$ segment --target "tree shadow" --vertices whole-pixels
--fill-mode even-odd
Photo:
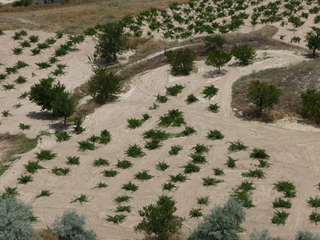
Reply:
[[[55,134],[58,134],[67,130],[71,130],[70,129],[72,125],[73,124],[64,124],[63,122],[59,122],[57,123],[49,124],[49,128],[52,129],[56,130],[55,131]]]
[[[31,111],[33,112],[29,112],[26,116],[32,119],[43,120],[53,120],[55,119],[52,114],[53,113],[51,113],[47,111],[43,111],[39,112]]]
[[[219,70],[211,70],[202,75],[203,78],[215,78],[217,77],[226,75],[229,72],[223,69],[221,69],[219,73]]]

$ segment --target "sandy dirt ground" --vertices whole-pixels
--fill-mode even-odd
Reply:
[[[252,180],[256,188],[252,196],[255,207],[247,210],[247,217],[243,227],[247,230],[242,234],[245,240],[254,228],[260,229],[268,228],[272,235],[292,239],[298,229],[307,229],[313,232],[319,232],[318,226],[311,224],[308,217],[312,210],[305,201],[320,194],[315,185],[319,183],[320,164],[318,160],[320,156],[319,143],[320,132],[317,128],[301,125],[287,119],[273,124],[243,121],[236,118],[230,106],[231,98],[231,86],[240,76],[263,69],[284,66],[306,59],[298,53],[271,50],[258,52],[258,60],[248,67],[234,67],[234,59],[228,65],[222,68],[224,74],[211,78],[212,69],[200,61],[196,62],[197,72],[185,77],[172,77],[168,65],[135,76],[128,92],[121,94],[116,102],[104,105],[85,118],[84,125],[86,131],[79,135],[75,135],[67,142],[57,143],[53,134],[41,136],[37,148],[23,155],[0,179],[0,192],[6,187],[17,187],[22,201],[32,205],[34,214],[39,220],[33,227],[40,229],[52,224],[57,215],[61,215],[65,209],[73,209],[86,215],[88,227],[94,229],[100,239],[143,239],[143,234],[133,232],[133,228],[141,219],[138,212],[143,207],[155,201],[162,193],[172,196],[178,207],[177,214],[186,218],[183,228],[183,236],[187,236],[190,232],[202,219],[189,219],[189,210],[199,207],[196,198],[209,195],[210,204],[201,210],[206,215],[212,207],[226,201],[232,191],[241,181]],[[46,61],[52,56],[55,48],[66,41],[67,37],[57,41],[53,47],[36,56],[32,56],[29,50],[25,49],[23,54],[18,56],[12,54],[12,48],[20,46],[18,42],[11,39],[13,32],[7,30],[6,35],[0,37],[0,44],[7,48],[0,48],[0,73],[4,73],[6,67],[12,67],[19,59],[31,65],[10,76],[1,84],[14,83],[15,89],[7,91],[0,87],[0,111],[9,110],[12,116],[6,117],[0,116],[0,133],[24,133],[31,138],[36,137],[42,131],[54,133],[54,128],[60,121],[41,111],[39,107],[25,99],[17,98],[40,79],[49,76],[54,67],[40,71],[35,63]],[[197,133],[188,137],[172,138],[164,141],[161,148],[154,150],[144,149],[145,141],[141,135],[145,131],[157,127],[158,118],[173,108],[183,111],[187,126],[193,126]],[[92,66],[87,57],[93,54],[94,44],[90,38],[86,38],[85,42],[80,45],[78,50],[60,58],[60,63],[67,64],[66,74],[56,79],[65,85],[69,91],[89,79]],[[284,226],[271,224],[273,213],[272,202],[281,195],[272,188],[279,181],[291,181],[297,188],[297,197],[292,200],[292,208],[288,210],[290,214]],[[210,147],[210,151],[205,154],[208,163],[201,165],[200,172],[187,175],[188,179],[185,183],[177,183],[178,189],[171,191],[162,191],[162,185],[170,179],[170,175],[183,173],[182,167],[191,160],[192,148],[197,144],[204,144]],[[240,174],[256,167],[257,161],[249,158],[250,151],[255,147],[265,149],[270,156],[271,167],[264,170],[266,179],[247,179]],[[36,154],[42,149],[49,149],[58,154],[53,160],[40,162],[44,168],[33,175],[33,181],[23,185],[17,183],[17,178],[27,173],[24,166],[29,161],[36,161]],[[104,220],[108,215],[115,215],[117,205],[113,200],[124,193],[133,198],[126,204],[132,206],[132,212],[124,214],[128,216],[122,224],[115,225]],[[94,151],[80,152],[77,143],[99,133],[105,129],[110,130],[113,140],[107,145],[100,145]],[[168,103],[160,104],[157,110],[149,110],[155,101],[157,94],[166,94],[166,87],[181,83],[185,87],[177,97],[169,97]],[[114,178],[104,177],[101,172],[106,169],[115,169],[118,160],[128,159],[135,165],[127,170],[117,169],[120,173]],[[224,181],[216,186],[206,187],[202,185],[202,177],[214,177],[212,169],[216,167],[224,169],[225,175],[218,177]],[[125,149],[134,144],[141,146],[146,154],[143,158],[134,159],[126,156]],[[146,112],[152,117],[140,127],[132,130],[127,127],[127,118],[141,118]],[[250,150],[228,154],[229,141],[242,140]],[[217,96],[210,100],[203,98],[201,93],[204,87],[213,84],[220,89]],[[220,130],[226,137],[222,140],[210,141],[206,137],[209,130]],[[146,169],[154,178],[143,182],[133,178],[135,173]],[[56,167],[70,167],[71,171],[68,176],[57,176],[51,173],[51,168]],[[92,162],[100,157],[110,161],[110,167],[94,167]],[[66,156],[79,156],[81,165],[77,166],[66,165]],[[120,188],[130,181],[139,186],[138,191],[131,193]],[[167,153],[172,145],[181,145],[184,149],[176,156],[171,156]],[[238,159],[236,169],[229,169],[225,164],[228,156]],[[89,202],[82,204],[70,202],[81,194],[87,194]],[[29,31],[28,35],[39,35],[41,42],[55,34]],[[171,166],[164,172],[156,170],[155,164],[164,161]],[[211,113],[205,109],[212,103],[217,103],[220,107],[219,113]],[[198,102],[188,105],[184,101],[190,93],[199,98]],[[35,198],[44,188],[54,193],[49,197]],[[27,83],[15,85],[14,81],[19,75],[27,77]],[[171,127],[162,129],[168,132],[181,132],[184,128]],[[93,189],[99,181],[108,184],[107,188]],[[19,123],[31,125],[31,129],[23,131],[19,129]],[[301,27],[298,32],[302,34],[310,30],[306,27]],[[292,32],[281,29],[278,34],[291,34]],[[18,109],[13,105],[22,104]],[[268,58],[264,58],[266,51]]]

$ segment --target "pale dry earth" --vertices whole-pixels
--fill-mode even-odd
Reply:
[[[177,214],[186,218],[183,228],[183,233],[185,237],[202,219],[189,219],[189,211],[193,208],[198,208],[196,197],[209,196],[210,204],[201,211],[208,214],[212,207],[227,200],[232,191],[241,181],[246,180],[240,173],[254,168],[257,161],[249,158],[250,150],[255,147],[265,149],[270,156],[271,168],[265,169],[266,179],[252,179],[256,188],[253,192],[253,202],[256,207],[246,210],[247,218],[243,226],[247,231],[242,235],[248,239],[248,233],[254,229],[268,228],[272,235],[293,239],[295,232],[300,229],[307,229],[313,232],[319,232],[319,227],[309,222],[309,215],[312,211],[305,201],[320,194],[315,186],[319,181],[320,165],[318,160],[320,155],[319,144],[319,129],[284,120],[273,124],[243,121],[235,117],[230,105],[231,101],[231,86],[240,76],[263,69],[283,66],[301,61],[305,59],[300,53],[270,50],[258,52],[258,61],[247,67],[234,67],[234,60],[222,69],[225,74],[212,78],[211,74],[213,70],[201,61],[196,62],[197,71],[186,77],[172,77],[169,65],[142,73],[134,77],[129,91],[122,94],[116,102],[104,105],[86,118],[84,124],[86,131],[79,135],[74,135],[68,142],[56,143],[54,135],[42,136],[36,149],[23,155],[0,179],[0,192],[6,187],[17,187],[22,201],[32,205],[35,216],[39,217],[39,221],[34,226],[38,229],[51,225],[57,215],[61,215],[65,209],[73,209],[87,216],[87,226],[95,230],[100,239],[142,239],[144,235],[134,233],[133,228],[141,219],[138,212],[143,207],[157,200],[159,195],[168,194],[176,200],[178,209]],[[12,116],[0,118],[0,133],[18,134],[22,132],[19,128],[19,123],[30,124],[32,129],[23,131],[29,137],[36,137],[41,131],[54,132],[53,127],[60,121],[45,113],[41,113],[40,108],[26,99],[18,100],[19,95],[27,90],[41,78],[47,77],[54,67],[47,70],[39,70],[35,63],[45,61],[53,54],[54,48],[46,50],[39,56],[32,56],[28,49],[20,56],[13,55],[11,49],[18,46],[18,42],[11,39],[13,32],[9,31],[0,40],[0,44],[7,47],[0,49],[0,71],[4,72],[5,67],[13,66],[20,59],[31,65],[12,75],[2,84],[11,83],[20,75],[27,77],[28,83],[17,85],[15,90],[6,91],[0,87],[0,111],[10,110]],[[124,152],[131,144],[139,144],[142,148],[145,143],[141,133],[152,128],[156,128],[159,117],[171,109],[180,109],[184,114],[188,126],[195,127],[197,134],[186,137],[172,138],[165,141],[160,149],[150,151],[144,148],[146,156],[136,159],[128,158]],[[67,64],[66,75],[56,78],[71,91],[90,78],[92,65],[88,60],[94,49],[94,44],[89,37],[77,49],[61,59],[61,63]],[[278,226],[270,223],[273,213],[272,202],[281,195],[273,189],[273,184],[279,181],[289,181],[294,183],[297,189],[297,198],[293,199],[287,222],[284,226]],[[183,172],[182,166],[189,162],[192,149],[197,144],[210,145],[210,150],[206,155],[209,164],[201,165],[201,172],[188,175],[188,180],[184,183],[177,183],[178,189],[171,192],[162,191],[162,185],[170,179],[169,175],[175,175]],[[46,168],[35,173],[33,182],[23,185],[17,184],[17,178],[26,173],[24,164],[36,160],[35,153],[43,149],[50,149],[58,155],[54,160],[40,162]],[[123,193],[133,197],[127,205],[132,206],[132,212],[128,214],[126,221],[118,225],[110,224],[103,219],[110,215],[115,215],[116,204],[113,199]],[[98,136],[103,129],[110,130],[113,140],[107,145],[101,145],[94,151],[82,152],[78,151],[78,141],[85,140],[94,134]],[[154,110],[149,110],[155,101],[156,94],[165,94],[165,87],[181,84],[185,87],[177,97],[169,97],[169,102]],[[114,178],[104,178],[101,172],[106,169],[115,168],[117,160],[129,159],[134,165],[131,169],[123,170]],[[77,166],[70,166],[71,172],[68,176],[57,176],[51,173],[53,166],[66,167],[66,156],[79,156],[81,164]],[[202,186],[202,177],[214,177],[212,167],[224,168],[225,175],[219,178],[225,181],[216,186],[206,187]],[[127,118],[140,118],[145,112],[153,117],[148,120],[139,128],[131,130],[127,126]],[[248,151],[229,154],[227,149],[230,141],[240,140],[250,147]],[[203,98],[201,93],[204,87],[213,84],[220,89],[217,96],[210,100]],[[224,140],[212,141],[206,138],[208,130],[219,129],[225,136]],[[148,170],[154,178],[144,182],[134,179],[134,174],[142,170]],[[111,167],[93,167],[92,162],[100,157],[108,159]],[[133,193],[121,189],[122,185],[130,181],[138,185],[140,189]],[[300,27],[296,33],[280,27],[278,34],[303,34],[309,31],[308,27]],[[236,169],[228,169],[225,165],[228,155],[239,160]],[[172,145],[183,145],[183,150],[176,156],[169,156],[168,152]],[[156,171],[155,165],[163,160],[171,166],[165,172]],[[90,201],[83,204],[69,202],[82,194],[86,194]],[[28,35],[40,35],[40,42],[55,34],[29,31]],[[205,109],[212,103],[217,103],[220,107],[219,113],[213,114]],[[48,198],[34,198],[45,188],[54,193]],[[185,100],[190,93],[199,98],[199,102],[187,105]],[[108,184],[107,189],[92,189],[100,181]],[[174,128],[162,129],[169,132],[181,132],[183,128]],[[55,47],[66,41],[66,37],[56,42]],[[23,104],[19,109],[12,106],[19,103]]]

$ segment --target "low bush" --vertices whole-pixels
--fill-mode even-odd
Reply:
[[[185,182],[187,179],[188,178],[184,175],[180,173],[176,175],[170,175],[170,181],[172,182],[176,182],[174,183],[179,182]]]
[[[265,178],[264,174],[265,176],[265,174],[262,170],[258,169],[254,169],[256,170],[249,170],[248,172],[244,172],[243,171],[242,176],[246,177],[255,178]]]
[[[44,197],[48,197],[53,194],[49,191],[51,190],[47,190],[45,189],[41,191],[36,197],[37,198]]]
[[[36,48],[32,49],[29,50],[31,51],[33,55],[37,55],[40,54],[41,50],[42,49]]]
[[[173,96],[177,96],[180,92],[181,94],[182,89],[185,89],[183,88],[185,87],[180,84],[175,84],[174,86],[170,87],[166,87],[166,91],[168,95]]]
[[[221,108],[216,104],[210,104],[207,108],[207,110],[213,113],[218,113],[219,112],[219,108]]]
[[[128,202],[132,197],[125,195],[120,196],[116,197],[114,201],[119,204],[124,202]]]
[[[38,69],[44,69],[48,68],[52,66],[50,63],[46,62],[40,62],[38,63],[35,64],[40,68]]]
[[[28,164],[24,165],[27,171],[28,172],[32,174],[36,173],[39,169],[43,169],[45,168],[38,163],[40,162],[34,161],[29,161]]]
[[[195,94],[191,94],[187,96],[186,102],[187,104],[191,104],[198,101],[200,100],[198,98],[193,95]]]
[[[15,197],[19,195],[18,190],[17,192],[17,187],[12,188],[10,187],[5,187],[5,192],[0,196],[3,198],[11,196],[11,197]]]
[[[99,159],[95,159],[93,163],[93,165],[97,167],[102,166],[108,166],[110,165],[108,160],[101,158],[97,158]]]
[[[184,127],[186,128],[179,134],[177,135],[180,136],[188,136],[194,133],[196,133],[196,129],[195,131],[194,127],[186,126],[188,127]]]
[[[241,183],[239,186],[238,185],[235,191],[251,191],[257,189],[253,186],[253,182],[250,182],[246,180],[242,182]]]
[[[17,179],[19,184],[27,184],[29,182],[33,181],[33,179],[31,175],[22,175]]]
[[[236,161],[238,161],[238,160],[231,157],[228,157],[227,161],[225,165],[230,168],[235,168],[236,166]]]
[[[183,117],[183,113],[180,110],[176,109],[171,109],[173,110],[169,110],[168,113],[162,116],[160,116],[159,123],[158,125],[163,127],[176,126],[178,127],[186,123]]]
[[[41,49],[46,49],[50,48],[49,44],[45,43],[39,43],[37,46],[37,48],[43,50]]]
[[[18,55],[22,54],[23,53],[23,49],[21,48],[14,48],[12,49],[13,53],[13,54]]]
[[[129,183],[125,184],[123,184],[122,189],[129,191],[132,191],[133,192],[138,190],[138,186],[133,183],[130,181]]]
[[[66,141],[70,140],[71,137],[69,133],[67,132],[60,132],[60,133],[55,135],[57,139],[55,140],[58,142]]]
[[[127,160],[118,160],[118,163],[116,165],[117,168],[125,169],[129,168],[133,166],[132,162],[131,162]]]
[[[206,86],[202,92],[202,93],[204,96],[204,97],[209,99],[216,95],[219,89],[214,86],[215,85],[209,85],[211,86]]]
[[[86,202],[89,202],[87,195],[83,194],[79,195],[81,196],[75,198],[75,199],[70,202],[71,203],[73,203],[78,202],[82,204]]]
[[[268,161],[261,159],[257,160],[259,161],[259,165],[258,163],[257,167],[262,168],[269,168],[270,167],[270,163]]]
[[[65,74],[65,72],[63,70],[58,68],[58,69],[53,70],[51,73],[52,74],[55,76],[60,76]]]
[[[108,177],[115,177],[119,172],[115,170],[111,169],[109,170],[105,170],[102,172],[103,176]]]
[[[215,176],[219,176],[224,175],[224,173],[223,169],[219,168],[213,168],[213,171]]]
[[[183,166],[184,170],[184,173],[188,174],[189,173],[199,172],[200,171],[200,167],[195,164],[191,163],[186,164],[188,165]]]
[[[34,35],[30,35],[32,36],[29,36],[29,39],[31,43],[35,43],[39,41],[39,36]]]
[[[170,136],[170,134],[165,132],[165,131],[153,129],[151,129],[149,130],[144,132],[143,134],[143,138],[148,139],[160,140],[161,141],[168,139]]]
[[[128,126],[130,129],[134,129],[141,126],[143,122],[139,119],[132,118],[127,120],[128,124]]]
[[[15,65],[14,67],[6,67],[5,70],[8,75],[11,74],[13,74],[18,73],[18,69]]]
[[[317,195],[315,198],[310,197],[310,198],[307,202],[310,207],[312,207],[316,208],[320,207],[320,197],[319,199]]]
[[[30,66],[28,64],[23,61],[18,60],[18,61],[15,65],[16,68],[19,69],[24,68]]]
[[[202,164],[207,163],[207,161],[205,157],[206,156],[204,156],[200,154],[190,154],[192,155],[188,155],[192,158],[192,163],[198,164]]]
[[[197,144],[196,146],[191,149],[194,149],[196,154],[200,154],[207,153],[209,150],[210,149],[206,146],[202,144]]]
[[[161,186],[163,186],[162,190],[165,191],[166,190],[170,191],[177,188],[178,187],[171,182],[166,182],[168,183],[165,183]]]
[[[209,196],[204,196],[206,197],[201,197],[197,198],[197,202],[199,205],[203,205],[207,206],[209,203]]]
[[[275,224],[280,225],[280,224],[284,225],[288,216],[289,216],[289,213],[283,211],[279,212],[281,211],[277,211],[273,214],[275,214],[271,220],[272,223]]]
[[[91,150],[91,151],[95,149],[95,147],[94,143],[92,143],[88,141],[82,141],[78,142],[79,146],[79,150],[82,151]]]
[[[145,154],[142,150],[142,148],[136,144],[132,145],[130,145],[128,149],[124,152],[128,155],[127,156],[135,158],[143,157]]]
[[[189,217],[192,218],[198,218],[203,216],[202,211],[201,213],[201,209],[191,209],[189,213]]]
[[[108,222],[111,222],[115,224],[119,224],[125,221],[126,217],[126,215],[121,214],[117,214],[113,216],[109,215],[107,217],[105,220]]]
[[[250,158],[263,159],[269,159],[270,156],[267,154],[266,153],[264,149],[254,148],[250,154]]]
[[[309,219],[311,223],[315,223],[317,225],[320,221],[320,214],[315,212],[313,212],[309,215]]]
[[[103,182],[101,182],[97,183],[97,185],[93,188],[106,188],[109,186],[107,184]]]
[[[239,151],[246,150],[248,147],[243,144],[244,143],[239,140],[238,140],[234,142],[230,142],[229,141],[230,145],[228,148],[229,152],[235,152]]]
[[[153,102],[153,106],[149,107],[149,110],[155,110],[159,108],[159,105],[158,105],[154,103]]]
[[[242,206],[246,208],[250,208],[255,206],[253,204],[252,202],[251,193],[247,191],[234,191],[232,195],[234,198],[240,200],[242,202]]]
[[[156,101],[160,103],[166,103],[168,101],[168,97],[164,95],[159,95],[159,93],[156,97]]]
[[[57,155],[58,154],[54,153],[50,150],[42,150],[38,153],[36,153],[36,155],[37,159],[42,160],[50,160],[56,157]]]
[[[79,157],[75,156],[68,156],[67,159],[68,161],[65,163],[68,165],[79,165],[80,163],[79,159],[80,159]]]
[[[277,198],[273,203],[273,208],[287,208],[287,209],[291,208],[292,205],[290,201],[289,200],[285,200],[281,198]]]
[[[5,91],[6,89],[6,91],[9,90],[15,89],[15,85],[14,84],[10,84],[8,83],[3,85],[2,85]]]
[[[27,47],[31,47],[31,45],[29,41],[25,40],[25,41],[20,42],[20,46],[23,48]]]
[[[296,192],[294,184],[290,182],[286,181],[279,181],[278,183],[274,184],[274,188],[279,192],[283,192],[285,197],[289,198],[293,198],[296,197]]]
[[[169,155],[176,155],[184,148],[182,146],[178,145],[174,145],[172,146],[171,147],[171,148],[169,152]]]
[[[1,113],[3,117],[7,117],[12,116],[12,115],[9,110],[5,110],[1,111]]]
[[[161,171],[165,171],[166,169],[170,167],[167,163],[163,162],[158,162],[158,164],[156,164],[156,169]]]
[[[209,177],[205,177],[207,178],[202,178],[203,182],[203,186],[214,186],[218,184],[219,183],[223,182],[223,180],[213,178]]]
[[[145,145],[145,149],[146,148],[150,150],[153,150],[161,147],[163,145],[159,142],[161,141],[157,139],[152,139],[151,141],[147,141]]]
[[[70,168],[61,168],[55,167],[51,170],[53,174],[60,176],[65,176],[69,174],[70,172]]]
[[[117,212],[126,212],[130,213],[131,211],[131,206],[117,206],[116,211]]]
[[[142,170],[144,171],[139,172],[134,175],[134,178],[140,180],[144,181],[145,180],[149,180],[153,178],[155,176],[150,175],[147,170]]]
[[[22,84],[28,81],[27,80],[25,77],[21,76],[19,76],[14,82],[18,84]]]
[[[19,123],[19,128],[22,130],[29,130],[31,126],[32,125],[28,125],[21,123]]]
[[[216,130],[210,130],[208,134],[207,133],[207,138],[211,140],[220,140],[224,138],[224,136],[220,131]]]

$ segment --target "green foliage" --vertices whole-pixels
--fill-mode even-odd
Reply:
[[[222,72],[221,71],[221,67],[222,67],[230,61],[232,56],[231,55],[231,54],[218,49],[215,49],[211,51],[213,52],[209,52],[209,54],[205,62],[206,65],[211,66],[218,68],[218,73]]]
[[[194,133],[196,133],[196,129],[195,131],[194,127],[186,126],[184,130],[179,134],[177,135],[180,136],[188,136]]]
[[[50,48],[49,44],[45,43],[39,43],[37,46],[38,49],[42,49],[41,50]]]
[[[207,133],[207,138],[211,140],[220,140],[224,138],[224,136],[220,131],[216,130],[210,130],[208,134]]]
[[[210,86],[206,86],[202,92],[202,93],[204,96],[204,97],[209,99],[216,95],[219,89],[217,88],[213,85],[208,85]]]
[[[278,237],[274,238],[275,237],[270,236],[268,229],[264,229],[260,231],[260,232],[255,229],[250,235],[250,240],[284,240]],[[304,239],[300,239],[298,240],[302,240]],[[306,238],[305,240],[307,240]],[[309,238],[308,240],[310,240]]]
[[[57,155],[58,154],[54,153],[50,150],[42,150],[38,153],[36,153],[37,160],[38,159],[42,161],[43,160],[50,160],[56,157]]]
[[[61,39],[63,36],[64,35],[63,32],[57,31],[56,33],[56,37],[57,39]]]
[[[189,104],[199,101],[199,99],[198,98],[193,95],[195,94],[192,94],[188,95],[186,100],[187,104]]]
[[[206,197],[201,197],[197,198],[197,202],[199,205],[203,205],[207,206],[209,203],[209,196],[204,196]]]
[[[75,111],[77,104],[75,100],[70,93],[63,91],[57,91],[55,94],[53,99],[51,103],[52,112],[55,117],[64,117],[64,123],[65,125],[67,121],[67,117],[70,117]]]
[[[165,191],[165,190],[172,191],[170,190],[175,189],[178,187],[171,182],[167,182],[162,185],[163,186],[162,190]]]
[[[19,184],[27,184],[29,182],[33,181],[33,179],[31,175],[22,175],[17,179]]]
[[[9,110],[5,110],[1,111],[1,113],[3,117],[7,117],[12,116],[12,115]]]
[[[219,168],[213,168],[213,171],[215,176],[219,176],[224,175],[224,173],[223,169]]]
[[[119,93],[122,91],[123,83],[122,79],[116,75],[111,72],[108,72],[107,68],[99,67],[93,67],[92,70],[94,72],[94,76],[89,80],[88,85],[88,90],[90,94],[95,100],[98,103],[102,104],[109,100],[113,99],[116,96],[114,95]]]
[[[5,91],[6,89],[6,91],[9,90],[15,89],[15,85],[14,84],[10,84],[8,83],[3,85],[2,85]]]
[[[203,186],[214,186],[218,184],[219,183],[223,182],[223,180],[213,178],[207,177],[206,178],[202,178],[203,182]]]
[[[79,146],[79,150],[82,151],[91,150],[91,151],[95,149],[95,147],[94,143],[92,143],[88,141],[82,141],[78,142]]]
[[[145,180],[149,180],[153,178],[155,176],[150,175],[147,170],[142,170],[144,171],[139,172],[134,175],[134,178],[140,180],[144,181]]]
[[[121,214],[117,214],[113,216],[110,215],[109,214],[105,220],[108,222],[113,222],[115,224],[119,224],[125,221],[126,217],[125,215]]]
[[[256,56],[256,53],[254,49],[248,45],[246,44],[242,44],[244,45],[235,45],[232,50],[231,53],[235,58],[239,60],[241,64],[246,65],[247,65],[251,64]]]
[[[141,222],[133,228],[137,232],[143,232],[148,237],[154,237],[159,240],[167,240],[172,237],[180,235],[180,230],[182,226],[184,219],[181,217],[174,215],[177,209],[175,205],[176,203],[172,198],[165,195],[161,195],[156,203],[143,207],[143,209],[139,211],[139,215],[143,218]]]
[[[74,211],[66,210],[61,217],[58,216],[55,220],[51,227],[53,232],[58,238],[60,240],[74,240],[78,239],[89,240],[95,240],[98,238],[93,230],[89,230],[84,227],[86,223],[84,215],[79,215]]]
[[[174,126],[178,126],[178,127],[186,123],[185,122],[183,115],[183,113],[178,109],[171,109],[173,110],[169,110],[168,113],[163,116],[160,116],[159,123],[158,125],[161,126],[165,127]]]
[[[264,149],[254,148],[250,154],[250,158],[264,159],[268,159],[270,156],[266,153]]]
[[[279,192],[285,193],[284,194],[284,196],[288,198],[292,198],[296,197],[296,189],[293,183],[292,183],[288,181],[278,181],[278,183],[274,184],[274,188]]]
[[[156,139],[152,139],[151,141],[147,141],[145,145],[145,149],[146,148],[150,150],[153,150],[158,148],[162,146],[160,142],[160,140]]]
[[[173,145],[172,147],[171,145],[171,150],[169,151],[169,155],[176,155],[184,148],[182,146],[178,145]]]
[[[153,102],[153,106],[148,108],[150,109],[148,110],[154,110],[158,109],[159,105],[158,105],[154,103]]]
[[[7,75],[5,74],[0,74],[0,83],[7,78]]]
[[[143,137],[147,139],[157,140],[161,140],[160,141],[168,139],[170,136],[171,135],[165,132],[165,131],[153,129],[149,129],[151,130],[146,131],[143,133]]]
[[[66,141],[70,140],[71,137],[69,133],[67,132],[61,132],[55,135],[57,137],[56,141],[59,142]]]
[[[97,183],[97,185],[93,188],[107,188],[108,186],[106,183],[101,182]]]
[[[5,191],[0,197],[4,198],[9,197],[14,197],[19,195],[18,190],[17,192],[17,187],[13,188],[9,187],[5,187]]]
[[[183,166],[184,170],[184,173],[188,174],[189,173],[199,172],[200,171],[200,167],[193,163],[188,163],[187,165]]]
[[[207,108],[207,110],[213,113],[218,113],[220,107],[216,104],[210,104]]]
[[[180,92],[181,94],[182,89],[184,89],[184,86],[180,84],[175,84],[174,86],[170,87],[166,87],[166,91],[168,95],[173,96],[177,96]]]
[[[207,51],[211,51],[216,49],[219,48],[221,49],[224,44],[225,44],[226,40],[227,39],[222,36],[217,34],[215,35],[210,35],[203,38],[204,42],[205,42],[205,46]]]
[[[117,164],[116,165],[117,168],[125,169],[129,168],[133,166],[132,162],[131,162],[127,160],[118,160]]]
[[[156,101],[160,103],[166,103],[168,101],[168,97],[164,95],[159,95],[159,93],[156,97]]]
[[[75,198],[75,199],[70,202],[70,203],[74,203],[77,202],[81,203],[81,204],[85,202],[89,202],[87,195],[83,194],[79,195],[81,196]]]
[[[127,156],[135,158],[143,157],[145,154],[142,150],[142,148],[136,144],[132,145],[130,145],[128,149],[124,152],[128,155]]]
[[[281,211],[276,211],[274,214],[273,218],[271,220],[272,223],[275,224],[280,225],[280,224],[284,225],[288,216],[289,216],[289,213],[283,211],[279,212]]]
[[[55,167],[51,170],[53,174],[60,176],[64,176],[69,174],[70,170],[70,168],[61,168]]]
[[[130,191],[134,192],[138,190],[139,187],[130,181],[129,183],[125,184],[123,184],[122,189],[129,191]]]
[[[133,118],[129,119],[128,120],[127,118],[128,126],[130,129],[134,129],[141,126],[143,122],[139,119]]]
[[[103,176],[108,177],[115,177],[119,172],[115,170],[111,169],[109,170],[105,170],[101,173],[103,173]]]
[[[65,74],[65,72],[61,69],[58,68],[58,69],[53,70],[51,73],[55,76],[60,76]]]
[[[307,43],[307,47],[311,50],[312,50],[312,56],[315,57],[316,55],[316,50],[320,50],[320,28],[315,27],[311,27],[313,31],[308,32],[306,35],[305,39]]]
[[[124,202],[128,202],[132,197],[125,195],[120,196],[116,197],[114,201],[119,204]]]
[[[32,49],[29,50],[31,51],[33,55],[37,55],[40,54],[41,50],[42,49],[36,48]]]
[[[85,38],[85,36],[83,35],[76,35],[74,36],[70,35],[68,36],[69,40],[70,41],[71,41],[74,46],[74,51],[76,48],[76,44],[80,44],[80,43],[84,42]]]
[[[28,64],[23,61],[18,60],[18,61],[15,65],[16,68],[19,69],[24,68],[30,66]]]
[[[230,144],[229,148],[228,146],[228,151],[231,152],[235,152],[239,151],[246,150],[248,147],[244,145],[242,141],[238,140],[234,142],[229,142]]]
[[[210,240],[214,239],[225,240],[225,239],[240,240],[240,236],[238,234],[241,230],[240,225],[245,219],[245,212],[240,201],[233,198],[229,198],[227,202],[223,205],[214,207],[209,214],[204,216],[204,222],[199,223],[199,225],[192,232],[189,236],[187,240]],[[213,238],[214,235],[217,238]]]
[[[175,182],[175,183],[178,182],[185,182],[187,179],[188,178],[184,175],[180,173],[176,175],[170,175],[170,181]]]
[[[156,164],[156,169],[161,171],[165,171],[166,169],[170,167],[167,163],[163,162],[158,162],[157,166]]]
[[[287,208],[287,209],[291,208],[292,205],[290,201],[289,200],[285,200],[281,198],[277,198],[273,203],[273,208]]]
[[[50,190],[47,190],[45,189],[41,191],[36,197],[36,198],[45,197],[49,197],[52,193],[51,194]]]
[[[13,48],[12,50],[15,55],[19,55],[23,53],[23,49],[21,48]]]
[[[200,154],[207,153],[209,150],[210,149],[206,146],[202,144],[197,144],[196,146],[191,149],[194,149],[196,154]]]
[[[201,214],[201,209],[191,209],[189,213],[189,217],[192,218],[198,218],[203,216],[202,212]]]
[[[18,84],[22,84],[28,81],[27,80],[25,77],[21,76],[20,76],[14,81]]]
[[[31,43],[35,43],[38,42],[39,38],[40,37],[36,35],[32,35],[28,37],[30,38],[29,39]]]
[[[27,47],[31,47],[30,41],[29,43],[26,39],[25,41],[20,42],[20,45],[22,48]]]
[[[45,168],[38,163],[40,162],[34,161],[28,161],[28,164],[24,165],[27,171],[28,172],[32,174],[36,173],[39,169],[43,169]]]
[[[305,230],[306,231],[298,231],[295,237],[295,240],[320,240],[320,235],[316,234],[318,235],[316,235],[310,232]]]
[[[79,165],[80,163],[79,159],[81,159],[79,157],[75,156],[68,156],[67,159],[69,161],[65,162],[69,165]]]
[[[95,28],[87,28],[84,32],[85,35],[90,36],[94,36],[97,32]]]
[[[48,38],[45,40],[46,43],[51,45],[55,43],[56,43],[56,39],[55,39],[52,37]],[[53,63],[52,61],[51,63]]]
[[[71,46],[68,44],[63,44],[59,46],[55,51],[55,55],[56,57],[60,56],[64,56],[68,54],[68,53],[71,49]]]
[[[196,59],[196,54],[193,50],[186,48],[187,49],[182,49],[175,51],[166,51],[165,54],[166,58],[167,56],[168,61],[171,65],[171,70],[173,75],[181,75],[179,74],[185,75],[189,75],[192,70],[193,70],[194,66],[194,62]]]
[[[270,163],[268,163],[268,161],[262,159],[258,159],[259,163],[257,166],[257,167],[262,168],[269,168],[270,167]]]
[[[35,64],[40,68],[38,69],[44,69],[48,68],[52,66],[50,63],[46,62],[40,62],[38,63]]]
[[[117,60],[117,54],[121,54],[121,53],[130,49],[131,47],[129,44],[128,38],[124,31],[123,25],[119,22],[110,22],[100,26],[96,35],[95,54],[100,58],[108,63],[113,62]]]
[[[204,156],[200,154],[190,154],[192,155],[188,155],[192,158],[192,163],[198,164],[202,164],[207,163],[205,156]]]
[[[258,169],[254,169],[256,170],[250,170],[247,172],[243,172],[242,175],[243,177],[258,178],[265,178],[264,174],[265,176],[265,174],[262,170]]]
[[[14,67],[8,67],[4,70],[6,71],[8,75],[11,74],[13,74],[18,73],[18,69],[15,65]]]
[[[302,106],[300,112],[301,116],[306,119],[315,121],[316,122],[320,122],[320,113],[319,115],[320,108],[319,103],[318,105],[320,98],[320,93],[318,92],[314,89],[308,89],[306,93],[302,93],[301,96],[302,102]]]
[[[0,230],[1,228],[0,235],[0,239],[34,239],[33,236],[35,232],[32,227],[31,222],[33,215],[30,206],[25,204],[12,195],[8,195],[0,197]]]
[[[282,94],[280,89],[279,89],[275,86],[271,84],[268,84],[264,82],[261,82],[258,80],[254,81],[251,81],[247,95],[248,100],[256,106],[259,114],[261,115],[263,110],[267,110],[268,111],[274,108],[274,105],[278,104],[281,94]]]
[[[116,211],[117,212],[131,212],[131,206],[117,206]]]
[[[76,134],[79,134],[83,132],[84,130],[85,132],[85,128],[82,127],[82,124],[84,120],[84,118],[80,117],[76,117],[74,121],[74,126],[73,128]]]
[[[316,212],[312,212],[309,216],[309,219],[311,223],[315,223],[317,225],[320,221],[320,214]]]
[[[310,198],[307,202],[310,207],[312,207],[316,208],[320,207],[320,198],[318,198],[317,196],[314,198],[310,197]]]

